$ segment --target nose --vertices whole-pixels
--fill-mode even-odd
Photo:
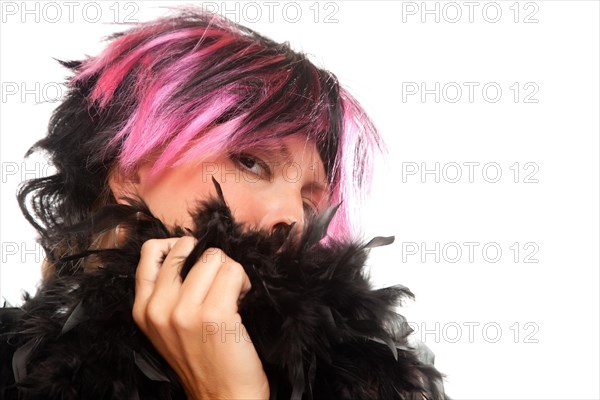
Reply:
[[[274,198],[270,199],[264,203],[264,212],[259,224],[259,227],[272,233],[277,231],[287,233],[291,228],[297,232],[301,232],[304,225],[304,207],[301,196],[297,194],[293,196],[289,195],[279,195]]]

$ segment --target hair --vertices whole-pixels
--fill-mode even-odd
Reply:
[[[356,99],[340,85],[334,74],[311,63],[305,54],[293,51],[288,43],[280,44],[230,20],[197,7],[178,7],[172,15],[136,25],[129,29],[109,36],[109,44],[99,55],[79,61],[58,61],[74,73],[67,81],[65,98],[52,114],[46,136],[31,147],[25,157],[36,151],[45,151],[56,170],[56,174],[23,182],[18,192],[18,202],[26,218],[37,230],[50,262],[70,251],[81,250],[90,244],[90,237],[64,239],[65,228],[88,218],[101,206],[116,202],[108,185],[109,174],[115,169],[131,175],[143,161],[154,160],[150,178],[173,165],[225,151],[235,151],[259,145],[273,144],[289,135],[298,134],[315,143],[324,165],[332,204],[342,203],[329,229],[330,237],[341,238],[355,234],[357,226],[355,215],[369,190],[375,153],[385,150],[374,125]]]

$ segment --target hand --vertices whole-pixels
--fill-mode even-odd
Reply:
[[[179,376],[190,399],[269,399],[269,384],[260,360],[241,321],[238,311],[238,301],[251,287],[249,279],[241,265],[230,258],[220,249],[207,249],[193,267],[182,283],[179,272],[181,265],[196,243],[196,239],[186,236],[181,238],[161,239],[152,239],[143,244],[136,276],[136,287],[133,311],[133,317],[136,323]]]

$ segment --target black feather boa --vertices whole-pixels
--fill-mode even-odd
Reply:
[[[331,208],[308,222],[299,239],[292,240],[289,230],[270,233],[243,230],[234,220],[215,181],[220,198],[198,203],[194,232],[178,228],[172,233],[141,202],[131,201],[131,205],[106,206],[90,220],[72,228],[73,233],[100,232],[120,224],[128,229],[128,241],[117,249],[91,250],[59,260],[56,272],[23,307],[24,316],[13,341],[18,348],[13,357],[13,369],[21,399],[185,399],[179,379],[136,326],[131,315],[135,283],[135,269],[138,263],[141,245],[147,239],[193,234],[200,241],[185,262],[181,272],[183,279],[206,248],[217,247],[244,266],[252,284],[252,290],[240,301],[239,312],[267,373],[273,399],[445,399],[441,374],[432,366],[421,363],[406,341],[410,330],[404,318],[394,311],[403,298],[413,296],[407,288],[399,286],[373,290],[364,269],[369,247],[389,243],[393,238],[375,238],[370,243],[322,241],[336,207]],[[89,272],[81,268],[84,257],[96,257],[100,267]]]

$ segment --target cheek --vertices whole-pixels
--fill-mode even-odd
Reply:
[[[220,182],[223,192],[224,197],[228,205],[231,210],[236,222],[253,226],[258,226],[262,216],[264,202],[267,200],[262,198],[264,188],[262,190],[254,184],[242,181],[238,182],[228,182],[226,179],[224,182]]]
[[[203,182],[202,178],[194,169],[188,168],[182,168],[169,172],[160,176],[157,181],[141,188],[140,193],[141,197],[145,200],[153,214],[161,220],[167,227],[172,228],[176,225],[192,228],[193,221],[189,211],[194,209],[196,199],[207,199],[211,192],[215,192],[212,181]]]
[[[196,201],[207,199],[211,196],[216,197],[217,192],[210,176],[214,176],[222,188],[224,197],[237,222],[257,227],[265,213],[265,208],[273,194],[268,190],[273,186],[269,183],[258,180],[244,179],[243,175],[232,173],[236,167],[228,160],[221,159],[211,162],[211,166],[217,166],[208,173],[197,165],[183,166],[165,172],[154,181],[150,183],[143,179],[137,191],[146,202],[155,216],[162,220],[170,229],[176,225],[193,228],[193,220],[189,211],[193,212]]]
[[[188,203],[186,200],[188,197],[186,191],[179,191],[174,188],[168,190],[164,189],[154,190],[146,196],[146,200],[153,214],[161,220],[167,227],[172,228],[176,225],[191,228],[192,219],[188,211]]]

